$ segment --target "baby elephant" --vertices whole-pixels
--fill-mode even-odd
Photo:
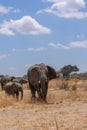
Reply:
[[[23,98],[23,89],[21,84],[20,83],[12,82],[7,82],[9,83],[5,84],[4,89],[6,94],[11,95],[14,97],[16,94],[17,101],[19,98],[19,92],[21,92],[21,101]]]

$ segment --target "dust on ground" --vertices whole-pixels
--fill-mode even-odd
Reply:
[[[17,101],[11,97],[6,96],[4,92],[5,91],[0,90],[0,130],[87,130],[87,91],[83,89],[75,90],[76,91],[69,90],[65,91],[64,89],[59,89],[58,86],[51,87],[49,86],[47,98],[47,104],[39,103],[34,104],[30,102],[30,100],[31,94],[29,89],[24,86],[24,97],[22,101],[21,100]]]

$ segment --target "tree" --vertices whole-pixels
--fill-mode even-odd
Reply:
[[[69,78],[70,74],[70,73],[79,71],[78,67],[75,65],[73,66],[71,65],[67,65],[61,68],[61,72],[63,76],[63,78]]]

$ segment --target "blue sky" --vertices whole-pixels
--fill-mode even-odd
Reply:
[[[87,1],[85,0],[30,0],[32,1],[28,0],[23,1],[19,0],[2,0],[4,1],[0,1],[0,74],[5,74],[17,76],[22,76],[27,73],[27,69],[32,65],[38,63],[44,63],[52,66],[57,70],[58,70],[65,65],[71,64],[72,65],[76,65],[80,68],[80,72],[87,72],[87,60],[85,59],[87,55]]]

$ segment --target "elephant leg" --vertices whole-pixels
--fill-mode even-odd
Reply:
[[[45,92],[43,98],[43,100],[46,104],[47,102],[47,98],[46,100],[47,96],[48,86],[48,82],[45,87]]]
[[[30,88],[31,92],[32,97],[31,95],[31,101],[35,101],[36,97],[35,93],[36,95],[36,89],[33,87],[34,86],[29,83]]]
[[[19,96],[19,91],[16,92],[16,98],[18,102]]]
[[[23,98],[23,90],[21,90],[21,101]]]
[[[1,84],[1,88],[3,91],[3,88],[4,84],[2,82]]]
[[[38,86],[37,87],[38,99],[39,101],[43,99],[42,98],[41,88],[42,87]]]

